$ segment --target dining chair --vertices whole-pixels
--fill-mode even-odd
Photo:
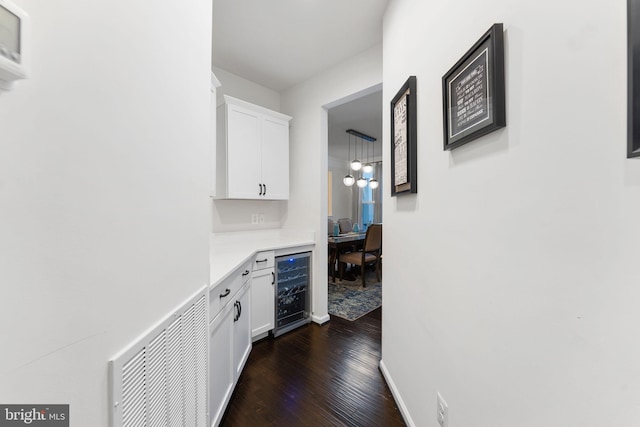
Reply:
[[[330,245],[329,247],[327,259],[328,261],[328,272],[329,276],[333,277],[333,281],[335,282],[335,272],[336,268],[337,252],[336,254],[337,249],[333,248],[333,250]],[[328,236],[330,237],[334,235],[334,224],[335,224],[333,220],[329,218],[328,221]]]
[[[362,284],[364,288],[366,285],[365,273],[367,265],[374,264],[376,273],[377,280],[381,281],[380,268],[380,261],[382,253],[382,224],[372,224],[367,230],[363,247],[364,249],[357,251],[339,255],[339,267],[341,281],[343,278],[346,264],[360,265],[361,271]]]
[[[351,219],[349,218],[342,218],[338,220],[341,235],[342,234],[351,232],[353,229],[353,224]]]

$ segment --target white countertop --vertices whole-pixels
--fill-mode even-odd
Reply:
[[[210,234],[210,288],[215,287],[241,265],[252,258],[256,252],[268,250],[276,250],[315,245],[315,233],[310,231],[302,231],[283,229],[217,233]]]

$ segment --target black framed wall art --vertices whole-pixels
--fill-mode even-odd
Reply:
[[[443,108],[444,150],[451,150],[496,130],[506,126],[504,49],[503,26],[500,22],[492,26],[459,60],[442,78],[443,94]]]
[[[640,0],[627,0],[628,42],[628,103],[627,108],[628,112],[627,131],[628,129],[627,144],[627,158],[640,157]]]
[[[417,193],[417,138],[416,105],[416,77],[411,75],[391,101],[391,196],[406,193]]]

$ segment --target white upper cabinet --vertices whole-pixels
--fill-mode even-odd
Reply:
[[[258,198],[261,181],[261,163],[260,128],[261,115],[253,111],[233,104],[228,104],[226,110],[226,131],[226,137],[223,141],[224,144],[226,138],[226,163],[227,172],[226,177],[227,183],[226,194],[228,198],[249,199]],[[221,194],[225,194],[224,189]],[[223,182],[225,177],[222,177]]]
[[[210,197],[216,197],[216,177],[215,173],[216,157],[216,143],[217,131],[216,122],[217,90],[221,85],[213,72],[211,74],[210,102],[211,108],[210,120],[211,130],[211,166],[212,164],[210,180]]]
[[[272,199],[285,200],[289,197],[289,122],[273,117],[264,116],[262,122],[262,178],[265,186],[266,198]]]
[[[287,200],[289,196],[289,123],[292,117],[224,95],[225,103],[217,107],[216,198],[235,199]]]

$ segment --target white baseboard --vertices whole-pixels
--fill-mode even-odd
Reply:
[[[385,365],[383,360],[381,359],[379,363],[379,367],[387,384],[389,387],[401,413],[407,426],[412,427],[416,427],[403,400]]]
[[[311,316],[311,320],[315,323],[322,325],[330,320],[330,318],[329,314],[327,314],[323,316],[319,316],[313,315]]]

